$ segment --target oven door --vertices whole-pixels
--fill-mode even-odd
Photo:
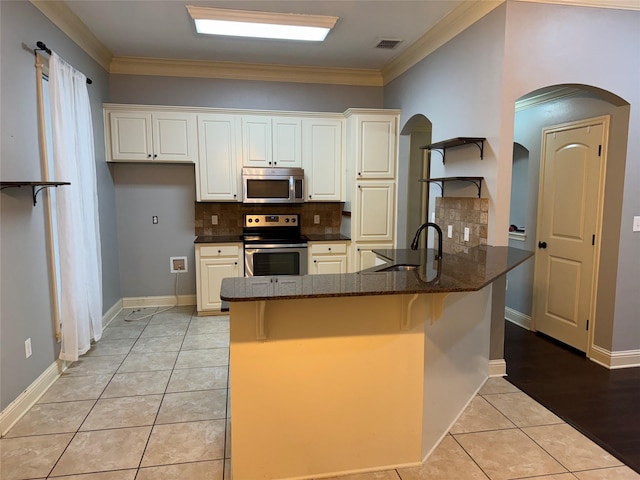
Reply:
[[[307,243],[291,244],[268,244],[247,244],[244,246],[245,258],[245,276],[297,275],[305,275],[307,272]]]

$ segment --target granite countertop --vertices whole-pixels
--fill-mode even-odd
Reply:
[[[308,241],[317,242],[342,241],[348,241],[352,240],[348,237],[338,233],[339,234],[304,234]]]
[[[246,301],[376,295],[411,294],[478,291],[535,254],[533,252],[509,247],[480,246],[469,249],[467,253],[453,254],[444,254],[442,259],[435,260],[433,249],[424,249],[415,251],[406,249],[386,250],[378,250],[374,252],[388,260],[386,264],[356,273],[292,276],[224,278],[221,288],[221,299],[228,301]],[[401,271],[384,271],[398,265],[418,265],[416,269]]]
[[[243,240],[241,235],[215,235],[213,236],[197,236],[193,243],[199,244],[204,243],[214,243],[212,244],[221,243],[242,243]]]
[[[206,243],[210,243],[214,244],[219,243],[237,243],[243,241],[242,235],[214,235],[212,236],[197,236],[193,243],[199,244]],[[350,238],[341,234],[305,234],[304,237],[306,237],[308,241],[317,242],[344,241],[350,241]]]

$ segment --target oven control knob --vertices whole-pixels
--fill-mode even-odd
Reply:
[[[297,221],[295,220],[297,219],[293,218],[291,219],[292,223],[295,223]]]
[[[252,217],[251,219],[250,217],[248,220],[248,223],[252,223],[253,221]]]
[[[286,218],[285,221],[285,223],[289,223],[290,219],[288,218]]]
[[[255,223],[259,223],[260,221],[261,220],[257,219],[256,218]]]

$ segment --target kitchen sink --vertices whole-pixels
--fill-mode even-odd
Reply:
[[[378,270],[378,272],[400,271],[409,271],[413,270],[418,267],[418,265],[404,264],[396,264],[398,265],[394,265]]]

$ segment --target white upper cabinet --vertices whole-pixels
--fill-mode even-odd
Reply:
[[[358,114],[349,119],[355,123],[353,130],[355,137],[352,141],[355,149],[356,167],[356,179],[394,179],[396,174],[397,142],[397,115],[370,115]]]
[[[238,136],[239,120],[237,116],[221,114],[199,114],[198,119],[199,155],[198,167],[196,171],[196,192],[198,201],[239,201],[239,176],[237,171],[238,153],[240,148]]]
[[[305,174],[306,201],[343,201],[342,183],[343,153],[343,121],[339,119],[314,119],[310,118],[302,120],[303,142],[303,166]]]
[[[243,155],[243,166],[250,167],[300,167],[302,162],[301,157],[301,120],[293,117],[247,116],[242,116]]]
[[[111,161],[154,162],[184,162],[193,163],[197,161],[196,115],[192,113],[135,110],[131,111],[108,111],[109,118],[110,136],[107,140],[110,147],[110,154],[107,159]]]

